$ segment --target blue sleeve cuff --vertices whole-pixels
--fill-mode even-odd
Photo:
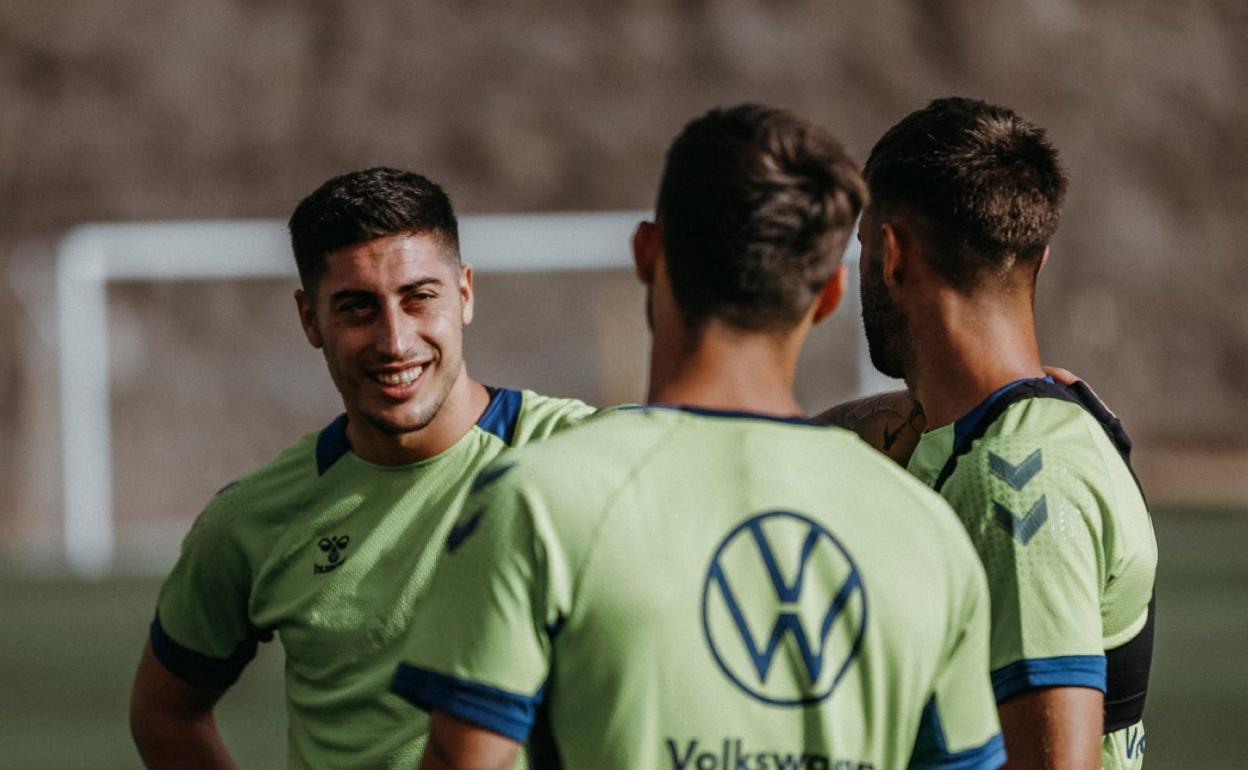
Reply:
[[[532,728],[544,692],[531,696],[524,696],[486,685],[403,664],[400,665],[390,686],[392,691],[426,711],[443,711],[455,717],[519,742],[525,742]]]
[[[1025,691],[1046,687],[1076,686],[1106,691],[1106,658],[1102,655],[1077,655],[1020,660],[990,672],[996,702],[1001,703]]]
[[[165,633],[158,613],[151,623],[149,637],[154,656],[170,672],[192,686],[211,689],[224,689],[236,682],[243,670],[255,656],[259,637],[251,637],[240,643],[232,655],[225,659],[211,657],[182,646]]]
[[[938,708],[934,696],[926,704],[922,715],[913,753],[906,770],[995,770],[1005,764],[1006,756],[1003,736],[997,733],[980,746],[955,752],[949,752]]]

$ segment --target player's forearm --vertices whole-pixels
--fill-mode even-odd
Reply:
[[[182,768],[192,768],[208,770],[235,770],[237,766],[229,755],[221,739],[211,713],[194,718],[182,718],[165,715],[140,714],[131,715],[131,730],[134,741],[145,766],[151,770]]]
[[[840,404],[821,413],[814,418],[817,423],[845,428],[855,432],[866,442],[900,464],[905,465],[917,444],[920,435],[926,427],[926,419],[921,407],[907,391],[894,391],[874,395]]]

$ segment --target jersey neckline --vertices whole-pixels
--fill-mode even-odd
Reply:
[[[754,419],[789,424],[822,427],[817,423],[807,417],[799,416],[787,417],[743,410],[727,410],[676,404],[653,403],[633,406],[619,407],[623,409],[636,409],[641,410],[658,409],[683,412],[701,416],[734,419]]]
[[[521,392],[513,389],[486,386],[491,398],[483,412],[467,431],[449,447],[433,456],[411,463],[399,465],[384,465],[368,461],[353,452],[346,434],[348,416],[344,411],[318,434],[315,449],[315,455],[318,476],[323,475],[337,462],[348,455],[353,456],[358,463],[381,470],[409,470],[439,461],[455,452],[468,438],[476,428],[499,438],[510,446],[524,398]]]

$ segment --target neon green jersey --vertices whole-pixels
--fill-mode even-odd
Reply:
[[[306,436],[266,466],[226,488],[213,499],[185,539],[179,560],[162,588],[150,638],[156,655],[171,672],[199,687],[225,687],[232,683],[254,654],[257,642],[278,634],[286,655],[286,690],[289,720],[289,766],[294,767],[414,767],[422,749],[427,725],[422,715],[387,690],[406,633],[475,474],[508,445],[517,445],[546,436],[589,415],[593,410],[579,401],[547,398],[527,391],[497,389],[480,421],[455,444],[435,457],[410,466],[390,467],[370,464],[348,449],[344,415],[318,434]]]
[[[965,533],[943,501],[847,431],[749,414],[652,407],[617,410],[543,443],[505,454],[479,475],[460,522],[452,529],[430,593],[417,610],[411,638],[392,688],[425,709],[440,710],[530,745],[530,757],[554,753],[564,768],[690,770],[789,768],[996,768],[1004,759],[987,667],[987,595],[983,574]],[[546,717],[531,735],[540,708]]]
[[[1153,615],[1151,603],[1157,556],[1156,544],[1145,502],[1128,464],[1129,443],[1118,422],[1085,388],[1060,386],[1047,379],[1011,382],[958,422],[923,434],[908,467],[921,480],[938,488],[960,516],[985,565],[992,602],[992,678],[999,703],[1035,687],[1084,686],[1105,691],[1105,736],[1102,743],[1102,765],[1109,770],[1142,767],[1143,737],[1142,714],[1151,658]]]

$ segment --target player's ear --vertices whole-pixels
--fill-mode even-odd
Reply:
[[[817,297],[813,319],[813,323],[819,323],[833,313],[839,305],[845,293],[847,269],[842,263],[824,284]]]
[[[1046,245],[1043,252],[1037,272],[1038,275],[1043,270],[1049,259],[1050,253],[1050,248]]]
[[[662,249],[662,240],[661,225],[656,222],[643,221],[639,223],[632,237],[632,248],[636,275],[641,282],[647,286],[653,285]]]
[[[911,239],[909,230],[903,226],[888,222],[881,224],[882,260],[883,282],[890,292],[895,292],[900,288],[906,276],[905,263],[907,255],[906,251]]]
[[[302,289],[297,289],[294,294],[301,325],[307,339],[312,346],[319,349],[323,346],[323,341],[316,322],[315,297]]]
[[[471,264],[463,264],[461,267],[458,287],[461,300],[462,323],[466,326],[472,322],[474,312],[473,269]]]

